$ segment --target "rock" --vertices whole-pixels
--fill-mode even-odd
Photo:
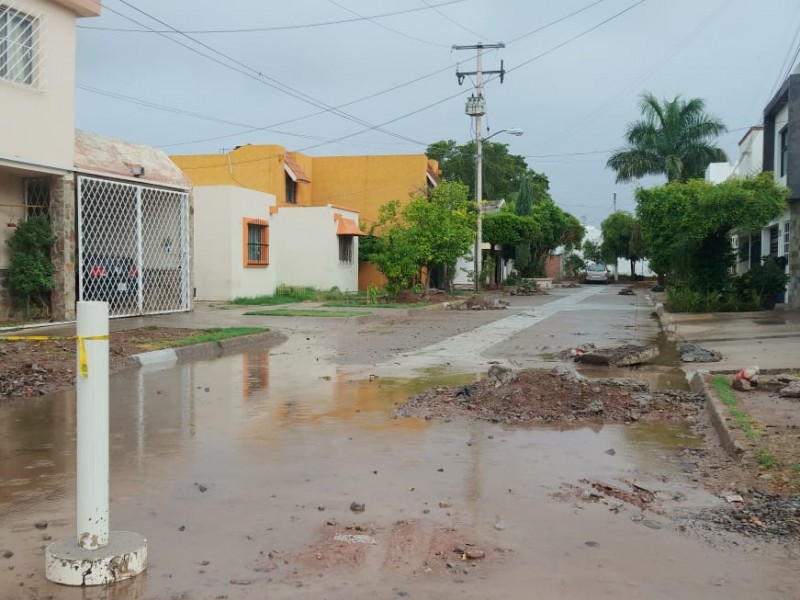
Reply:
[[[632,287],[627,287],[618,291],[618,295],[625,295],[630,296],[635,295],[635,293]]]
[[[510,369],[497,365],[492,365],[489,369],[486,377],[487,382],[497,387],[508,385],[517,380],[517,375]]]
[[[596,399],[590,402],[587,406],[584,412],[592,414],[599,414],[604,412],[604,405],[602,400]]]
[[[506,529],[506,526],[502,523],[498,522],[494,524],[494,528],[498,531],[502,531]]]
[[[438,504],[439,508],[445,509],[447,508],[451,508],[452,506],[452,504],[448,502],[442,502],[441,500]]]
[[[13,557],[14,554],[13,551],[7,549],[5,550],[0,550],[0,556],[5,559],[9,559]]]
[[[595,541],[590,540],[585,542],[585,545],[589,547],[595,548],[600,546],[600,543]]]
[[[186,528],[185,525],[182,525],[178,527],[178,531],[181,532],[185,531]]]
[[[722,360],[722,355],[718,351],[705,349],[693,344],[685,343],[680,345],[678,349],[680,356],[682,362],[718,362]]]
[[[360,513],[365,511],[365,503],[362,502],[362,503],[354,501],[350,504],[350,510],[353,512]]]
[[[195,482],[195,484],[194,484],[201,493],[203,493],[207,491],[208,490],[208,486]]]
[[[372,536],[363,534],[336,534],[333,538],[334,541],[342,543],[353,544],[360,544],[377,545],[378,543],[376,539]]]
[[[587,378],[580,374],[573,368],[567,365],[558,365],[552,369],[551,373],[562,378],[569,383],[578,383],[586,380]]]
[[[599,349],[577,355],[574,359],[576,362],[601,366],[630,366],[643,363],[653,359],[659,355],[659,348],[655,345],[644,345],[626,344],[615,348]]]
[[[732,389],[739,391],[750,391],[754,388],[751,382],[745,379],[734,379],[732,383]]]
[[[606,449],[605,454],[612,456],[614,456],[616,453],[615,449],[611,448],[607,450]]]
[[[779,394],[781,397],[790,398],[800,398],[800,382],[794,381],[784,388],[780,389]]]
[[[35,523],[35,527],[38,529],[43,530],[47,528],[49,523],[45,520],[40,520]]]
[[[485,558],[485,552],[481,550],[477,550],[467,549],[464,554],[467,560],[479,560]]]

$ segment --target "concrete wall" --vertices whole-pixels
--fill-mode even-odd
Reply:
[[[334,215],[339,214],[358,223],[358,213],[329,207],[282,207],[271,219],[271,248],[278,271],[278,285],[308,286],[318,289],[325,290],[336,287],[343,291],[358,291],[358,241],[351,237],[353,248],[351,262],[339,261],[339,238],[336,234],[337,222]]]
[[[0,135],[0,155],[69,169],[74,163],[74,145],[75,27],[76,13],[58,4],[44,0],[26,0],[22,3],[15,3],[40,21],[40,36],[38,50],[41,56],[38,89],[27,85],[12,83],[0,78],[0,94],[4,114],[2,135]]]
[[[275,198],[267,194],[232,186],[202,186],[194,188],[194,231],[193,252],[195,300],[230,300],[240,297],[274,294],[277,274],[276,258],[270,232],[270,264],[265,267],[245,267],[244,262],[243,218],[269,219],[269,207],[275,205]]]

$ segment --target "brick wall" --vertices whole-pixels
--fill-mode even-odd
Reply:
[[[546,276],[555,279],[560,279],[562,276],[562,256],[558,255],[552,255],[547,258],[545,265],[545,270]]]

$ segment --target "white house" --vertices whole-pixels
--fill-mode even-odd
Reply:
[[[75,130],[74,126],[76,19],[100,14],[100,0],[1,0],[0,5],[0,109],[4,115],[0,143],[0,316],[9,311],[11,303],[5,282],[10,259],[8,240],[19,222],[32,215],[47,214],[58,238],[52,254],[57,287],[52,295],[52,315],[56,318],[73,318],[75,308],[75,249],[74,184]]]
[[[355,238],[360,235],[357,212],[332,205],[320,207],[278,206],[274,195],[236,186],[223,185],[219,186],[198,186],[194,188],[194,233],[193,252],[195,300],[229,301],[239,297],[274,295],[279,285],[311,287],[318,289],[338,288],[342,291],[358,291],[358,245]]]

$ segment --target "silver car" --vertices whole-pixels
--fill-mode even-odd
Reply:
[[[587,283],[596,282],[600,282],[606,284],[608,284],[610,280],[610,273],[608,267],[604,264],[598,263],[593,265],[589,265],[586,271],[585,280]]]

